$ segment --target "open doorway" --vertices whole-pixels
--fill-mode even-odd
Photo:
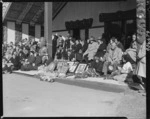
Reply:
[[[80,39],[80,29],[73,29],[73,38],[78,39]]]

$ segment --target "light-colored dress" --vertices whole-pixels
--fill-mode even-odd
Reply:
[[[89,54],[88,55],[88,60],[89,60],[93,59],[98,49],[99,45],[97,42],[93,42],[93,43],[88,45],[88,48],[83,55]]]
[[[146,78],[146,41],[144,41],[142,45],[141,45],[138,53],[138,57],[141,59],[137,62],[136,75]]]

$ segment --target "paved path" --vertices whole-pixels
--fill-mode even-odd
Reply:
[[[44,116],[117,116],[121,114],[121,116],[126,116],[126,114],[129,118],[131,116],[126,109],[128,107],[122,108],[125,106],[122,106],[125,102],[122,103],[123,99],[128,99],[128,97],[132,98],[132,102],[133,100],[133,94],[128,93],[126,96],[126,92],[117,93],[115,92],[110,92],[101,90],[97,90],[71,85],[64,84],[56,82],[52,83],[44,82],[38,80],[38,79],[30,77],[14,74],[6,74],[4,75],[3,76],[3,88],[4,116],[10,116],[12,117],[17,116],[21,117]],[[144,114],[145,110],[143,103],[144,105],[144,97],[143,97],[139,95],[143,102],[139,101],[142,103],[143,107],[144,108],[136,109],[138,114],[140,114],[140,118],[137,115],[136,119],[144,119],[145,115]],[[120,111],[121,108],[124,111]],[[142,113],[138,113],[138,111],[140,112]]]

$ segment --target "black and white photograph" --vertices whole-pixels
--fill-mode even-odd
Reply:
[[[150,56],[145,52],[150,50],[150,33],[148,29],[150,29],[150,21],[145,21],[150,18],[150,12],[149,1],[143,0],[100,0],[98,1],[84,1],[80,2],[74,1],[62,1],[50,2],[46,1],[36,2],[31,1],[15,2],[9,2],[1,1],[2,7],[2,80],[3,117],[125,117],[128,119],[147,119],[147,114],[146,104],[147,96],[147,79],[146,72],[148,71],[146,67],[148,62],[149,61],[145,59]]]
[[[80,63],[77,68],[75,72],[76,73],[83,73],[85,70],[87,66],[87,64],[82,64]]]

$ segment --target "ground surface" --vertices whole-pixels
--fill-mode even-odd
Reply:
[[[123,116],[128,117],[128,119],[146,119],[146,97],[139,94],[135,91],[133,91],[127,88],[124,92],[111,92],[102,90],[98,90],[87,88],[66,84],[59,83],[57,82],[51,83],[39,81],[38,79],[21,75],[15,74],[3,74],[3,106],[4,116],[8,116],[15,117],[19,116],[20,117],[45,116],[83,116]]]

